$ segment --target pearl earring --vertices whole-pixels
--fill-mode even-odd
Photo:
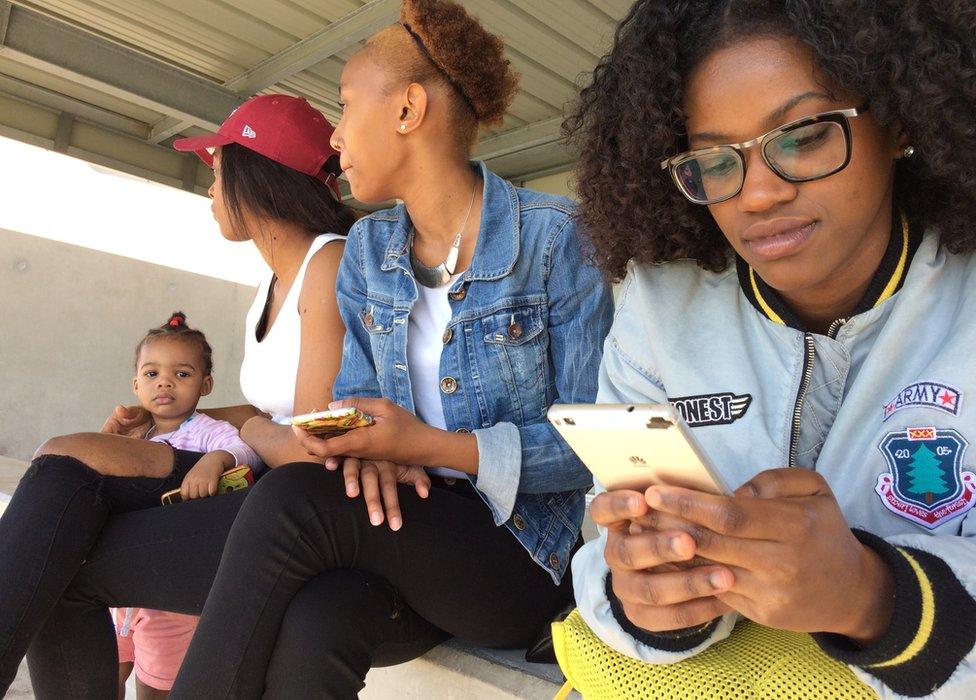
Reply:
[[[406,124],[401,123],[399,127],[399,129],[401,132],[406,130],[407,127]]]
[[[902,155],[906,158],[910,158],[914,155],[915,151],[914,147],[910,145],[905,148]]]

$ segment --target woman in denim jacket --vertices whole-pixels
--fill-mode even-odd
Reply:
[[[585,264],[569,200],[516,188],[468,158],[479,125],[500,120],[516,88],[501,43],[454,3],[424,2],[424,15],[408,3],[402,22],[378,33],[344,68],[341,89],[344,111],[333,140],[355,197],[366,202],[403,201],[356,223],[348,241],[338,280],[340,310],[347,328],[342,366],[333,391],[338,406],[356,406],[375,418],[375,424],[326,441],[303,435],[305,446],[336,473],[311,463],[277,467],[257,484],[238,514],[195,638],[173,691],[175,697],[355,697],[369,668],[412,659],[451,635],[492,647],[526,647],[573,597],[566,568],[579,535],[590,475],[544,419],[551,403],[593,401],[602,340],[611,322],[612,296],[597,270]]]

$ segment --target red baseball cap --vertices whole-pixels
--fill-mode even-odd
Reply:
[[[235,109],[221,125],[216,133],[174,140],[173,146],[177,151],[195,152],[209,167],[213,167],[213,148],[236,143],[285,166],[321,180],[331,188],[337,198],[341,200],[336,175],[322,171],[322,167],[330,157],[339,155],[330,143],[334,128],[323,114],[314,108],[303,98],[277,94],[254,96]]]

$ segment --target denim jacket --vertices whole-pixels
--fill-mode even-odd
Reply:
[[[578,537],[592,476],[546,420],[546,412],[553,403],[593,402],[603,343],[612,319],[612,297],[599,272],[585,262],[573,215],[575,206],[567,199],[513,187],[478,162],[484,185],[480,234],[471,265],[448,290],[453,317],[445,333],[440,365],[441,399],[448,431],[470,431],[477,437],[479,473],[468,478],[490,508],[497,526],[504,524],[533,557],[558,582],[567,568],[572,548]],[[334,385],[334,397],[385,397],[413,413],[415,409],[407,363],[408,317],[419,293],[410,265],[409,243],[412,226],[404,205],[372,214],[356,223],[350,232],[338,277],[337,294],[346,332],[341,369]]]

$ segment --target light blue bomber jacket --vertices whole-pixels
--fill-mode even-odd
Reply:
[[[816,634],[815,639],[828,654],[844,662],[882,697],[976,698],[976,467],[976,448],[968,444],[976,435],[976,257],[947,253],[934,232],[911,234],[894,231],[886,255],[859,308],[850,318],[837,320],[826,335],[807,332],[773,290],[741,260],[722,273],[704,272],[692,262],[632,266],[622,286],[601,369],[598,403],[671,402],[681,413],[733,490],[763,469],[787,466],[817,470],[826,478],[848,522],[861,542],[873,548],[891,568],[896,582],[895,612],[889,629],[877,643],[863,648],[838,635]],[[653,663],[672,663],[699,652],[727,636],[739,617],[734,613],[684,635],[653,634],[631,624],[613,595],[603,554],[606,532],[580,549],[572,564],[575,592],[582,617],[603,640],[622,653]]]

